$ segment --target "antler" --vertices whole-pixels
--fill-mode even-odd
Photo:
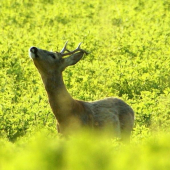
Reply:
[[[67,40],[63,48],[60,52],[62,54],[66,51],[70,52],[71,51],[67,50],[67,47],[66,49],[68,42]]]
[[[87,54],[88,54],[85,50],[81,49],[80,46],[82,43],[79,43],[78,47],[74,50],[72,51],[67,50],[66,46],[67,46],[68,41],[67,41],[64,46],[60,53],[62,57],[68,55],[74,54],[76,52],[81,51]],[[68,53],[63,53],[66,51],[68,51]]]

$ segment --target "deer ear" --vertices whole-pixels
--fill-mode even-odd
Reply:
[[[73,54],[70,56],[66,58],[64,58],[65,66],[65,67],[76,64],[83,56],[84,52],[80,52]]]

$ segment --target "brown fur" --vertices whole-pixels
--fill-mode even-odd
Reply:
[[[77,128],[82,127],[88,127],[92,129],[102,129],[107,126],[111,132],[112,131],[115,136],[124,139],[130,137],[131,132],[133,128],[134,120],[134,112],[130,106],[120,99],[116,98],[106,98],[102,100],[91,102],[86,102],[78,100],[74,100],[68,92],[64,84],[62,76],[62,72],[67,66],[72,65],[78,62],[82,57],[85,51],[81,50],[74,54],[73,54],[66,58],[61,57],[60,53],[56,53],[50,52],[36,48],[35,46],[30,49],[30,55],[41,76],[46,90],[48,95],[50,105],[55,116],[58,122],[58,131],[65,134],[71,130],[69,129]],[[50,56],[55,54],[55,59]]]

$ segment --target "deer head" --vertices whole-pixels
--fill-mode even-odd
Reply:
[[[35,65],[42,76],[46,76],[53,73],[60,73],[68,66],[76,64],[83,56],[84,52],[86,54],[88,53],[84,50],[80,48],[81,42],[75,50],[71,51],[70,52],[67,48],[67,42],[66,42],[64,47],[63,48],[60,52],[52,52],[40,49],[36,47],[31,47],[29,51],[30,51],[30,56],[33,60]],[[71,55],[70,56],[66,58],[62,58],[65,56],[69,55]],[[68,53],[65,53],[66,52]]]

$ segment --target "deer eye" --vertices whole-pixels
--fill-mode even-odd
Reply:
[[[49,55],[54,59],[56,58],[54,54]]]

